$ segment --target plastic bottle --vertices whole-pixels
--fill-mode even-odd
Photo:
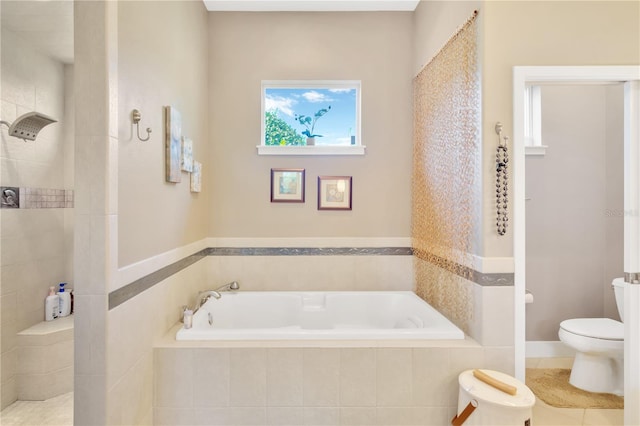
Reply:
[[[55,293],[53,285],[49,290],[49,294],[45,300],[45,321],[49,321],[53,320],[57,318],[59,314],[59,297]]]
[[[65,291],[64,286],[68,283],[59,283],[59,290],[58,294],[59,298],[59,316],[61,317],[68,316],[71,311],[71,300],[70,293]]]
[[[183,315],[183,319],[184,329],[188,329],[192,328],[193,314],[193,310],[189,309],[185,309]]]

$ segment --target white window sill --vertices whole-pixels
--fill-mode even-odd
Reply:
[[[541,145],[539,146],[525,146],[525,155],[540,156],[544,156],[546,153],[546,149],[549,147],[545,145]]]
[[[349,146],[270,146],[260,145],[256,147],[259,155],[293,155],[302,156],[325,155],[365,155],[366,146],[359,145]]]

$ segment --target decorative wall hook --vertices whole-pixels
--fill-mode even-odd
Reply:
[[[147,133],[147,137],[145,139],[141,138],[140,134],[139,133],[139,123],[141,119],[141,114],[139,110],[135,109],[132,112],[132,120],[133,122],[136,126],[137,132],[137,136],[140,141],[148,141],[150,138],[150,133],[152,132],[151,128],[146,128]]]

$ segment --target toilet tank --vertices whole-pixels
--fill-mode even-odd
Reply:
[[[612,286],[614,290],[615,299],[619,314],[622,322],[624,322],[624,291],[625,283],[624,278],[617,278],[612,281]]]

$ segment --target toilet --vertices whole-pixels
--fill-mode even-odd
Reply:
[[[624,388],[624,364],[623,360],[624,348],[624,323],[607,318],[580,318],[567,320],[560,322],[559,340],[576,351],[575,357],[569,382],[576,387],[590,392],[609,393],[622,396]],[[612,282],[616,303],[621,319],[624,318],[623,308],[624,300],[624,278],[617,278]]]

